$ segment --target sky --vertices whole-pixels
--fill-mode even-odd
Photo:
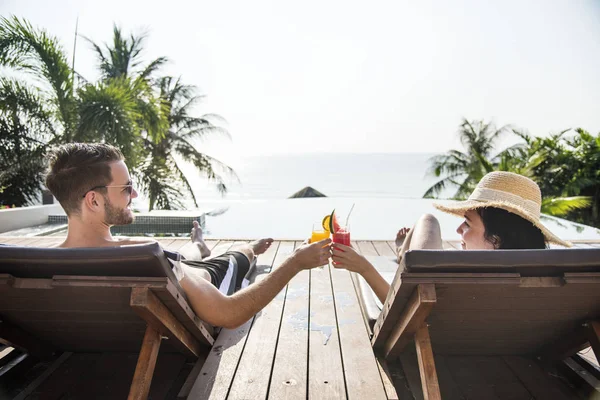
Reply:
[[[538,136],[580,126],[594,133],[600,132],[600,2],[592,0],[416,1],[382,0],[305,0],[301,2],[266,0],[170,1],[77,0],[0,0],[1,16],[17,15],[57,36],[71,58],[76,21],[79,17],[79,33],[99,43],[110,41],[114,22],[130,33],[148,32],[145,55],[146,60],[166,55],[171,61],[163,72],[181,77],[185,83],[196,85],[206,97],[197,114],[216,113],[226,118],[231,141],[221,138],[202,143],[205,151],[227,161],[242,154],[258,155],[317,152],[443,152],[460,146],[456,134],[461,118],[493,120],[498,125],[511,124]],[[88,43],[79,38],[76,51],[76,70],[89,80],[97,77],[96,61]],[[506,137],[505,145],[516,141],[511,137]]]

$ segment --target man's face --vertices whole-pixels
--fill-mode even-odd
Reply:
[[[111,164],[111,171],[112,181],[106,189],[106,195],[103,195],[105,201],[104,206],[105,215],[104,216],[104,222],[108,225],[124,225],[131,224],[134,220],[134,215],[130,207],[132,200],[138,196],[134,188],[126,185],[132,184],[127,167],[123,161],[119,161]]]

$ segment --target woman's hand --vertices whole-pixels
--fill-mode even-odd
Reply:
[[[361,274],[361,275],[369,270],[372,266],[364,257],[356,252],[356,250],[351,247],[336,243],[332,243],[332,257],[334,268],[341,268]]]

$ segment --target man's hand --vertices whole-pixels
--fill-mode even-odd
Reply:
[[[317,242],[309,244],[307,242],[298,247],[290,257],[290,261],[294,262],[298,269],[308,269],[327,264],[328,260],[331,255],[330,249],[331,239],[328,238]]]

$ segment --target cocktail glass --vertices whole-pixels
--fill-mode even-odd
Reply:
[[[330,237],[330,232],[325,230],[323,227],[321,222],[317,223],[314,223],[313,225],[311,237],[311,243],[313,243],[326,239]]]
[[[344,227],[340,227],[337,231],[333,233],[332,238],[332,242],[342,244],[347,246],[351,246],[350,231],[350,227],[348,226],[342,226]]]

